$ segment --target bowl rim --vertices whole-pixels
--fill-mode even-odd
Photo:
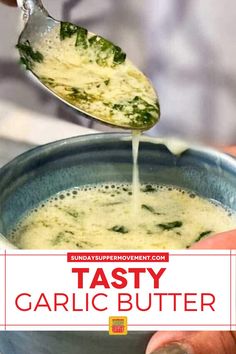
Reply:
[[[116,139],[116,141],[132,141],[132,134],[125,132],[97,132],[99,133],[94,133],[57,140],[52,142],[34,147],[18,155],[0,168],[0,177],[6,172],[20,162],[25,162],[33,159],[41,156],[39,155],[49,148],[53,151],[58,148],[78,143],[85,144],[89,142],[103,142],[108,142]],[[179,155],[187,151],[198,155],[202,155],[211,160],[219,162],[222,168],[222,163],[231,170],[235,170],[235,177],[236,175],[236,157],[207,146],[188,142],[185,140],[168,137],[161,138],[159,137],[151,137],[143,134],[140,138],[140,143],[148,143],[165,146],[173,156],[173,152],[167,146],[170,141],[185,144],[185,147]],[[0,233],[0,249],[12,249],[16,248],[14,245],[7,241],[6,237]]]
[[[0,167],[0,176],[7,170],[19,162],[33,159],[40,156],[40,154],[44,152],[48,149],[54,150],[61,147],[76,144],[74,143],[85,144],[91,142],[98,142],[103,141],[108,142],[114,139],[118,141],[132,141],[132,137],[131,133],[123,132],[100,132],[76,136],[62,139],[51,142],[33,147],[26,151],[18,155],[7,163]],[[193,143],[186,140],[173,137],[154,137],[146,135],[141,135],[140,139],[140,143],[147,143],[165,146],[169,151],[172,155],[176,155],[180,156],[186,151],[194,153],[201,154],[213,160],[224,163],[228,166],[234,168],[236,171],[236,157],[232,155],[225,153],[213,148],[203,144]],[[169,142],[175,142],[183,144],[185,146],[179,154],[178,153],[174,154],[168,147]]]

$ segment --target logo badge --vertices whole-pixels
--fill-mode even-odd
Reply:
[[[109,335],[127,335],[127,318],[125,315],[124,317],[120,316],[113,316],[109,317]]]

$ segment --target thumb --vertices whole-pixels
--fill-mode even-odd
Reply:
[[[159,332],[154,335],[151,339],[148,345],[146,353],[149,354],[201,354],[205,353],[214,354],[236,354],[236,332],[232,332],[208,331],[201,332],[195,331],[197,332]]]

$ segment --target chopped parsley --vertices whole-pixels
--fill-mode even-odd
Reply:
[[[71,242],[70,241],[68,237],[65,233],[66,232],[60,232],[54,237],[56,238],[52,239],[52,246],[56,246],[63,242],[67,243]]]
[[[208,231],[201,232],[198,236],[192,243],[193,244],[198,242],[203,238],[206,236],[207,236],[213,232],[212,230],[208,230]],[[186,247],[188,250],[191,246],[192,245],[187,245]]]
[[[66,214],[67,214],[74,218],[74,219],[78,219],[79,215],[79,212],[75,211],[77,210],[70,209],[72,210],[66,209],[68,210],[64,210]]]
[[[16,44],[16,47],[19,51],[21,56],[20,60],[22,64],[24,64],[28,70],[32,69],[33,67],[34,62],[42,63],[44,58],[42,54],[38,51],[35,51],[32,47],[29,41],[25,41],[25,42]]]
[[[104,81],[104,83],[107,87],[109,85],[110,81],[110,79],[108,79]]]
[[[115,226],[109,229],[109,231],[111,231],[119,233],[125,234],[129,232],[128,228],[124,227],[126,226],[120,225],[115,225]]]
[[[112,105],[112,108],[116,111],[121,111],[124,115],[130,119],[130,126],[134,128],[140,128],[154,125],[156,123],[158,114],[160,110],[158,101],[155,105],[150,104],[140,97],[139,96],[135,96],[132,100],[122,103],[120,103]]]
[[[95,54],[95,59],[96,63],[100,66],[110,66],[110,58],[113,65],[119,65],[125,62],[126,56],[122,49],[106,39],[102,37],[95,35],[89,38],[88,30],[82,27],[72,24],[68,22],[61,22],[60,33],[60,39],[63,40],[66,38],[70,38],[76,34],[75,46],[84,49],[84,50],[93,49]]]
[[[81,47],[85,49],[89,48],[88,47],[88,33],[87,29],[81,27],[77,27],[77,33],[75,45],[77,47]]]
[[[156,212],[156,210],[151,206],[144,204],[143,205],[142,203],[141,208],[150,212],[156,215],[162,215],[160,213]]]
[[[152,193],[156,191],[156,187],[155,189],[152,185],[146,185],[142,190],[143,192],[148,193]]]
[[[89,41],[90,48],[92,48],[96,54],[96,63],[101,66],[105,66],[109,65],[109,59],[112,58],[113,64],[117,64],[118,65],[124,63],[125,59],[126,59],[126,55],[122,50],[120,47],[114,45],[113,43],[102,37],[96,35],[91,37],[90,37],[88,41]]]
[[[172,222],[167,223],[163,223],[156,225],[159,227],[163,230],[167,230],[168,231],[173,229],[176,228],[182,227],[183,223],[180,221],[174,221]]]
[[[78,29],[78,26],[75,25],[68,22],[61,22],[60,29],[60,39],[63,40],[67,38],[69,38],[76,33],[77,33]]]
[[[56,84],[55,79],[49,77],[45,77],[41,76],[40,79],[45,85],[53,88],[57,86],[57,82]]]
[[[120,47],[116,46],[115,45],[113,50],[114,54],[114,60],[113,58],[114,63],[119,64],[120,64],[124,63],[126,59],[126,55],[122,50]]]
[[[90,249],[94,248],[94,244],[88,241],[80,241],[75,243],[76,248],[81,249],[92,248]]]
[[[89,102],[91,99],[90,95],[88,95],[88,94],[85,90],[74,87],[70,87],[72,88],[68,88],[69,93],[70,92],[67,96],[69,100],[70,99],[74,101],[82,101]]]
[[[205,232],[200,233],[196,240],[195,239],[194,243],[198,242],[203,238],[213,232],[210,230],[207,231],[203,231]]]

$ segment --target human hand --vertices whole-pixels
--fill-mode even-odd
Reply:
[[[197,331],[164,331],[162,332],[157,332],[151,339],[146,350],[146,354],[201,354],[205,353],[214,354],[236,354],[236,332],[204,331],[203,332]],[[231,230],[233,231],[226,232],[209,237],[193,245],[192,249],[236,249],[236,230]],[[223,151],[232,155],[236,155],[236,147],[223,148]]]
[[[236,332],[204,331],[203,332],[197,331],[175,331],[171,332],[167,332],[157,332],[151,339],[148,345],[146,352],[148,354],[201,354],[205,353],[214,354],[236,354]],[[222,233],[205,239],[195,244],[192,248],[195,249],[236,249],[236,230],[233,231]]]
[[[226,153],[236,156],[236,146],[230,146],[226,147],[223,147],[221,150]]]
[[[9,6],[17,6],[16,0],[0,0],[0,2]]]

